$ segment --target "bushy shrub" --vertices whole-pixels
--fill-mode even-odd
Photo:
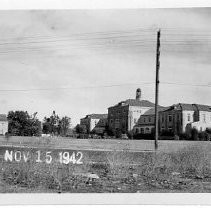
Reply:
[[[199,133],[197,129],[193,128],[191,131],[191,139],[194,140],[199,140]]]
[[[130,132],[127,132],[127,135],[129,139],[133,139],[135,134],[134,135],[132,131],[128,131]]]
[[[154,139],[154,135],[152,134],[147,134],[137,133],[139,134],[134,134],[133,137],[135,139],[145,139],[150,140]]]
[[[174,136],[174,132],[173,131],[165,130],[163,131],[161,131],[160,136]]]
[[[211,128],[206,128],[206,132],[209,134],[211,134]]]
[[[193,128],[189,130],[185,133],[181,133],[179,136],[181,141],[182,140],[190,140],[199,141],[197,140],[204,141],[209,141],[211,138],[210,139],[211,135],[211,129],[206,129],[206,131],[202,131],[200,132],[195,128]]]
[[[122,131],[120,129],[116,129],[115,134],[116,138],[121,138],[122,134]]]
[[[204,141],[208,141],[209,139],[209,134],[205,131],[201,132],[200,131],[198,135],[199,139],[199,140]]]

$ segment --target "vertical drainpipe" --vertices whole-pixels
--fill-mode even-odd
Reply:
[[[200,116],[199,109],[197,105],[198,104],[192,104],[193,107],[194,105],[197,111],[196,115],[197,113],[196,117],[197,115],[197,120],[196,118],[195,120],[194,118],[194,123],[195,121],[196,120],[196,121],[200,121],[199,117],[200,119]],[[195,116],[195,113],[194,114]]]

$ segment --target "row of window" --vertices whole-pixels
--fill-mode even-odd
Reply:
[[[118,123],[120,122],[120,119],[114,119],[116,120],[111,119],[110,121],[111,125],[113,122]],[[136,124],[138,120],[135,118],[134,119],[134,124]],[[124,119],[121,121],[124,123],[127,121]]]
[[[206,122],[206,114],[202,114],[202,121],[205,122]],[[191,119],[191,115],[189,113],[187,116],[187,121],[190,121]],[[210,122],[211,120],[211,114],[210,116]]]
[[[144,127],[146,128],[139,128],[141,129],[137,128],[136,128],[135,132],[138,133],[142,133],[142,134],[146,133],[150,133],[151,131],[152,130],[148,127]]]
[[[153,119],[151,117],[147,117],[145,118],[144,116],[143,120],[144,124],[146,122],[153,122]],[[167,117],[168,122],[171,122],[169,123],[173,122],[173,115],[168,115],[168,119]],[[191,122],[191,115],[189,112],[187,115],[187,121],[190,122]],[[204,122],[206,122],[206,115],[204,114],[202,115],[203,121]],[[163,114],[161,118],[162,123],[164,123],[165,119],[165,117]],[[177,116],[177,121],[180,122],[180,116],[179,114],[175,116]],[[118,123],[120,122],[120,119],[115,119],[115,122]],[[134,124],[136,124],[138,120],[135,118],[134,119]],[[114,122],[111,118],[110,123],[112,124]],[[211,115],[210,117],[210,122],[211,120]],[[123,121],[124,122],[125,122],[124,118]],[[181,122],[182,124],[182,121]]]
[[[168,131],[172,131],[172,127],[170,125],[168,128]],[[161,127],[161,131],[164,131],[166,129],[163,127]]]
[[[169,114],[167,119],[169,123],[170,122],[173,122],[173,115],[171,115]],[[162,115],[161,118],[161,122],[164,123],[165,121],[165,115]],[[180,119],[180,114],[176,115],[177,116],[177,120],[179,123]],[[190,116],[189,115],[188,120],[190,120]]]
[[[168,115],[168,122],[172,122],[173,120],[173,119],[172,115]],[[165,119],[165,117],[166,116],[162,115],[161,120],[162,123],[164,123]],[[178,121],[179,119],[179,115],[177,115]]]
[[[124,109],[125,110],[118,110],[109,114],[112,116],[114,116],[114,115],[123,113],[127,113],[128,110]],[[142,111],[140,110],[134,110],[133,113],[140,113],[141,115]]]
[[[150,122],[148,123],[152,122],[152,118],[150,117],[145,118],[144,116],[143,120],[144,124],[146,122]]]
[[[116,120],[111,119],[110,122],[111,124],[115,122],[115,123],[119,123],[120,121],[120,119],[114,119]],[[125,119],[123,119],[122,122],[125,122]]]
[[[206,122],[206,114],[202,114],[202,118],[203,122]],[[210,122],[211,120],[211,114],[210,116]]]
[[[173,120],[173,115],[168,115],[168,122],[172,122]],[[187,115],[187,121],[190,122],[191,122],[191,115],[189,112]],[[206,122],[206,114],[203,114],[202,117],[202,121],[205,122]],[[164,123],[165,119],[165,117],[163,114],[161,118],[162,123]],[[177,117],[177,121],[181,120],[180,119],[180,115],[178,113]],[[211,120],[211,114],[210,116],[210,122]]]
[[[127,110],[123,109],[125,110],[118,110],[111,113],[109,114],[112,116],[117,115],[115,114],[127,113]]]
[[[133,113],[136,113],[134,112],[139,113],[141,114],[143,112],[140,110],[134,110]]]

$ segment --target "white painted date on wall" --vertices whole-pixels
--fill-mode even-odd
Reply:
[[[62,164],[83,164],[82,160],[83,158],[83,153],[79,151],[80,152],[66,152],[68,151],[63,152],[59,152],[57,157],[54,157],[57,155],[52,155],[52,151],[42,152],[39,149],[37,152],[36,150],[34,156],[36,164],[37,163],[40,163],[45,162],[43,163],[51,164],[54,158],[55,158]],[[4,156],[4,160],[7,162],[14,162],[12,161],[19,162],[25,162],[29,161],[32,157],[29,151],[18,151],[6,150]]]

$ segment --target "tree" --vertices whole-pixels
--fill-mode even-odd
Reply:
[[[109,136],[115,136],[115,134],[113,130],[109,128],[108,124],[106,124],[105,129],[105,133]]]
[[[63,118],[59,121],[59,127],[58,131],[60,135],[64,136],[68,136],[67,135],[70,125],[71,118],[70,118],[66,116],[65,117],[61,117]]]
[[[211,128],[206,128],[206,132],[209,134],[211,134]]]
[[[197,129],[196,128],[192,128],[191,131],[192,140],[197,140],[195,141],[199,140],[199,134]]]
[[[75,128],[76,132],[76,133],[81,134],[86,134],[87,133],[87,129],[85,125],[83,125],[77,124]]]
[[[50,117],[46,117],[44,118],[43,129],[43,133],[47,134],[51,134],[56,135],[66,136],[70,125],[71,118],[70,118],[66,116],[61,118],[53,111],[52,115]]]
[[[19,136],[39,136],[41,133],[41,122],[36,118],[37,112],[32,115],[34,116],[30,116],[27,111],[10,111],[8,114],[8,119],[9,123],[8,128],[8,132],[10,135]]]
[[[117,128],[115,132],[116,139],[117,138],[121,138],[122,134],[122,133],[121,129]]]
[[[55,135],[59,134],[59,123],[60,119],[58,115],[57,116],[54,110],[52,114],[49,118],[47,117],[44,118],[43,129],[43,133],[47,134],[51,134]]]
[[[50,118],[45,117],[43,121],[44,121],[42,131],[44,134],[48,134],[52,133],[51,125],[50,122]]]

